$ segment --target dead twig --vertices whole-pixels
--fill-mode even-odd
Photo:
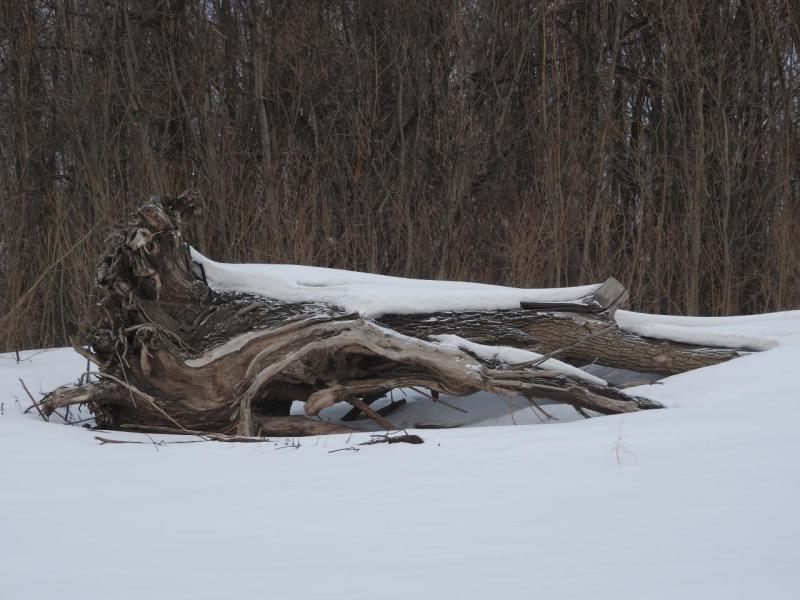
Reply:
[[[37,411],[43,420],[47,422],[49,421],[48,417],[44,414],[39,404],[28,389],[22,378],[17,379],[32,402]]]
[[[79,345],[73,340],[71,340],[72,344],[72,349],[92,363],[93,363],[99,367],[102,366],[101,361],[95,355]]]
[[[358,408],[353,407],[344,416],[341,420],[345,422],[354,421],[360,417],[362,413]],[[379,393],[363,397],[362,399],[366,404],[370,405],[381,398],[385,397],[386,393]],[[386,416],[385,414],[382,416]]]
[[[201,443],[211,441],[206,439],[192,440],[174,440],[170,441],[162,440],[155,441],[149,436],[147,436],[152,444],[158,450],[160,446],[178,444]],[[140,440],[117,440],[100,436],[95,436],[95,439],[100,442],[100,445],[111,444],[146,444],[148,443]]]
[[[261,443],[274,441],[272,439],[263,437],[232,436],[223,434],[196,430],[180,429],[166,427],[152,426],[144,427],[136,425],[125,424],[121,426],[121,429],[146,433],[158,433],[176,435],[188,435],[201,437],[205,439],[199,441],[235,442],[240,443]]]
[[[99,219],[95,224],[90,227],[86,234],[73,244],[53,262],[42,271],[33,283],[17,300],[8,312],[0,317],[0,325],[8,319],[12,317],[17,311],[33,293],[42,282],[45,281],[50,271],[60,264],[69,255],[89,238],[103,221]]]
[[[573,406],[574,409],[582,416],[586,419],[588,419],[592,418],[590,414],[582,408],[577,406]]]
[[[286,448],[299,449],[301,446],[299,440],[293,440],[292,443],[287,443],[282,446],[274,448],[276,449],[274,450],[288,449]]]
[[[373,435],[370,440],[359,444],[360,445],[371,445],[383,443],[393,444],[397,443],[421,444],[425,442],[420,436],[413,434],[405,434],[401,435],[392,436],[388,435]]]
[[[95,439],[100,442],[101,445],[110,444],[143,444],[146,443],[142,441],[128,440],[117,440],[103,437],[99,436],[95,436]]]
[[[376,410],[380,415],[385,417],[394,412],[398,409],[407,404],[407,401],[404,399],[400,399],[396,401],[392,400],[390,404]]]
[[[358,409],[382,427],[388,431],[392,431],[399,429],[389,421],[369,406],[359,398],[350,398],[346,401]]]
[[[551,420],[558,420],[545,410],[542,407],[534,398],[530,397],[526,397],[526,398],[533,408],[540,412],[544,415],[546,419]]]
[[[432,390],[430,395],[421,389],[413,386],[409,388],[429,398],[434,402],[445,406],[452,409],[460,412],[464,414],[469,414],[467,410],[449,403],[441,399],[438,391]]]
[[[616,322],[605,328],[594,332],[570,344],[557,349],[534,360],[514,364],[514,368],[531,368],[539,366],[546,361],[559,355],[591,339],[600,337],[618,329]]]

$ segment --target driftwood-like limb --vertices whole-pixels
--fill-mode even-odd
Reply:
[[[311,418],[337,402],[348,402],[387,429],[395,429],[383,415],[369,407],[369,401],[396,388],[417,387],[458,397],[484,390],[498,394],[552,398],[582,409],[611,414],[661,407],[657,403],[546,369],[539,364],[507,365],[437,342],[432,336],[450,332],[480,343],[531,348],[546,353],[563,349],[568,358],[599,357],[604,364],[614,365],[613,356],[625,356],[625,367],[667,371],[702,366],[736,355],[731,352],[660,344],[618,330],[600,336],[597,329],[610,327],[606,313],[625,299],[624,288],[611,280],[578,306],[541,306],[519,310],[452,313],[425,316],[389,315],[377,322],[319,303],[288,303],[266,298],[217,292],[208,287],[204,274],[192,263],[181,225],[195,211],[192,198],[152,199],[122,228],[97,273],[99,300],[96,330],[92,336],[90,357],[99,367],[99,380],[57,390],[42,403],[43,414],[74,404],[87,404],[101,427],[159,431],[168,430],[228,436],[294,436],[352,432],[348,427]],[[288,415],[294,401],[304,402],[306,417]]]
[[[19,378],[18,380],[31,401],[33,407],[35,407],[38,413],[44,421],[49,421],[48,417],[51,413],[45,414],[42,409],[39,403],[33,396],[27,387],[22,378]]]
[[[360,431],[353,428],[326,422],[299,415],[293,416],[274,416],[254,415],[255,431],[258,436],[269,437],[288,437],[354,433]]]
[[[625,304],[630,294],[619,281],[611,277],[585,297],[575,301],[561,302],[520,302],[520,308],[528,310],[534,310],[538,312],[546,312],[550,311],[595,314],[601,314],[613,312],[616,308]]]
[[[408,403],[405,399],[400,399],[391,401],[391,403],[375,411],[382,417],[387,417],[398,409],[402,407]]]
[[[420,437],[414,434],[388,435],[371,436],[371,439],[365,442],[362,442],[358,445],[372,445],[385,443],[390,444],[400,443],[417,444],[421,444],[425,441]]]
[[[150,375],[135,370],[135,361],[126,373],[129,382],[136,376],[137,386],[105,373],[104,381],[55,392],[47,405],[49,409],[81,402],[105,409],[98,418],[104,428],[128,424],[250,435],[305,435],[348,431],[317,421],[303,422],[267,414],[272,402],[283,403],[287,397],[304,401],[307,415],[314,415],[340,401],[349,401],[389,430],[396,428],[359,399],[390,389],[420,386],[453,395],[468,395],[482,390],[507,395],[542,395],[607,414],[659,407],[656,403],[622,393],[616,389],[588,384],[545,369],[518,369],[508,366],[488,364],[462,350],[404,336],[363,319],[344,320],[315,318],[255,334],[245,333],[247,340],[229,342],[224,353],[219,346],[185,361],[162,349],[154,350]],[[145,384],[149,390],[160,384],[159,397],[138,387]],[[227,392],[201,396],[202,388]],[[323,381],[337,382],[318,389]],[[284,419],[278,427],[275,419]],[[177,395],[182,388],[186,395]]]
[[[327,435],[333,433],[354,433],[356,430],[331,424],[301,416],[293,416],[289,417],[263,417],[258,420],[262,426],[258,431],[259,435],[254,437],[218,434],[213,432],[198,431],[155,426],[123,425],[119,429],[135,432],[155,433],[188,436],[196,436],[213,441],[230,442],[243,442],[258,443],[271,440],[268,436],[275,437],[291,437],[301,435]]]
[[[396,430],[397,428],[381,414],[374,410],[364,402],[358,398],[349,398],[348,402],[382,427],[388,431]]]
[[[607,317],[584,313],[539,312],[525,309],[504,311],[480,311],[450,312],[415,315],[387,315],[377,319],[382,325],[408,335],[424,338],[444,334],[453,334],[477,343],[493,345],[505,345],[553,355],[576,364],[598,363],[611,367],[667,374],[675,374],[724,362],[748,353],[735,349],[697,346],[647,338],[613,326]]]
[[[586,339],[590,335],[597,333],[606,328],[607,323],[593,319],[581,319],[566,315],[553,315],[548,319],[540,320],[531,324],[526,330],[538,340],[537,351],[550,352],[568,344],[572,346],[564,355],[579,363],[598,362],[608,366],[640,371],[647,371],[668,374],[674,374],[721,363],[748,353],[739,350],[711,347],[703,347],[662,340],[646,338],[620,328]]]

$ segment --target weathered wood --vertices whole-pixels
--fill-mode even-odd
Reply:
[[[256,436],[271,437],[294,437],[318,435],[326,435],[340,433],[352,433],[360,430],[353,428],[326,422],[299,415],[293,416],[269,416],[256,414],[254,418],[254,431]]]
[[[595,362],[608,366],[633,370],[669,374],[675,374],[724,362],[748,353],[734,349],[696,346],[642,337],[632,332],[617,328],[598,336],[589,337],[608,326],[606,321],[565,314],[552,314],[549,318],[535,321],[526,327],[526,332],[537,340],[536,350],[544,353],[553,351],[566,345],[573,345],[565,355],[574,362],[585,364]]]
[[[505,345],[546,354],[558,352],[558,358],[580,365],[596,362],[606,366],[658,373],[675,374],[724,362],[747,353],[736,349],[696,346],[648,338],[618,328],[596,335],[614,324],[612,320],[587,313],[544,311],[522,309],[503,311],[473,311],[432,313],[412,315],[384,315],[377,321],[387,327],[407,335],[425,339],[442,334],[453,334],[477,343],[493,345]]]
[[[352,407],[348,413],[343,416],[341,420],[345,422],[353,421],[363,414],[361,410],[356,407]],[[385,397],[385,393],[376,394],[362,398],[362,401],[369,406],[381,398]],[[379,411],[378,411],[382,416],[387,416]]]
[[[373,409],[359,398],[354,397],[347,400],[352,406],[359,409],[364,414],[388,431],[396,430],[397,428],[381,414]]]
[[[91,356],[99,366],[99,380],[57,390],[42,402],[44,414],[72,404],[88,404],[102,428],[149,428],[250,437],[255,435],[290,436],[351,432],[350,428],[309,418],[338,402],[348,402],[389,429],[392,424],[365,402],[395,388],[418,387],[456,396],[488,391],[500,394],[553,398],[578,408],[608,414],[658,408],[657,403],[542,368],[540,364],[508,365],[480,358],[469,351],[442,345],[430,336],[449,332],[484,344],[517,346],[547,353],[571,344],[567,358],[649,370],[673,371],[718,362],[736,353],[657,343],[620,331],[592,336],[597,327],[609,327],[604,314],[624,301],[625,291],[614,279],[606,282],[569,314],[554,312],[557,307],[428,315],[388,315],[377,322],[319,303],[287,303],[260,297],[214,292],[191,261],[181,227],[195,208],[190,198],[155,199],[145,204],[121,231],[99,269],[96,291],[100,299],[96,329],[91,338]],[[288,416],[293,401],[304,402],[307,417]]]
[[[600,314],[611,311],[626,302],[628,298],[628,292],[620,282],[612,277],[599,286],[590,294],[579,300],[570,302],[521,302],[521,308],[527,310],[581,313]]]
[[[522,369],[485,363],[467,352],[391,332],[365,319],[304,319],[273,330],[242,334],[227,343],[187,360],[153,344],[148,372],[144,372],[134,360],[126,372],[127,382],[109,374],[100,374],[108,380],[68,389],[48,400],[49,409],[80,402],[99,408],[98,424],[111,428],[122,423],[218,432],[250,436],[265,428],[263,418],[276,406],[292,400],[305,401],[307,415],[317,415],[323,409],[341,401],[351,402],[369,414],[371,409],[357,399],[372,396],[387,389],[420,386],[457,396],[484,390],[506,395],[536,395],[555,398],[571,404],[607,414],[659,407],[656,403],[630,396],[612,388],[591,385],[545,369]],[[309,430],[301,426],[292,435],[310,434]],[[269,435],[276,435],[272,421]]]

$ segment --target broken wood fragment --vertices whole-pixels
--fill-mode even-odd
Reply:
[[[601,284],[590,294],[580,300],[572,302],[528,302],[524,301],[520,303],[522,309],[544,312],[551,311],[574,313],[602,314],[613,310],[627,301],[628,293],[624,286],[619,281],[612,277]]]
[[[401,435],[388,435],[372,436],[370,440],[361,443],[358,445],[372,445],[384,443],[391,444],[399,443],[418,444],[424,443],[424,440],[419,436],[415,434],[403,434]]]
[[[22,378],[19,378],[18,380],[32,403],[32,406],[35,407],[38,413],[44,421],[49,421],[48,417],[42,409],[40,405],[36,400],[28,389]]]
[[[396,430],[397,428],[388,420],[364,402],[358,398],[348,398],[347,402],[351,404],[374,421],[379,425],[388,431]]]

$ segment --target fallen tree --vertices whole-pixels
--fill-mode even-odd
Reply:
[[[98,366],[97,380],[56,390],[41,403],[46,415],[64,406],[87,403],[100,427],[216,434],[297,436],[351,431],[348,427],[314,418],[325,408],[344,401],[389,430],[394,426],[369,404],[395,388],[421,387],[458,397],[480,391],[528,397],[531,401],[544,397],[570,404],[578,410],[609,414],[659,408],[657,404],[558,367],[551,357],[641,370],[672,373],[720,362],[738,355],[735,350],[696,347],[651,340],[620,330],[608,316],[627,295],[613,279],[576,302],[525,305],[516,310],[451,312],[422,315],[384,315],[375,321],[325,303],[291,302],[212,289],[191,257],[183,228],[196,209],[191,197],[149,200],[117,233],[97,273],[98,312],[89,348],[75,347]],[[486,345],[519,347],[545,355],[510,365],[483,351]],[[306,416],[289,416],[292,401],[304,402]],[[465,343],[452,343],[454,334]]]

